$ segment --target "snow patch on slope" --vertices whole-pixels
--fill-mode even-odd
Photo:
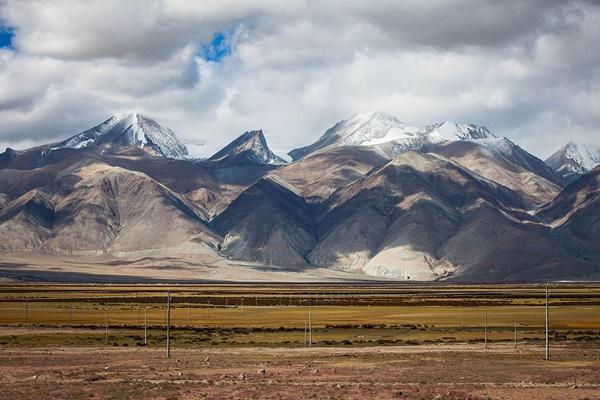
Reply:
[[[358,114],[347,120],[340,122],[326,132],[324,136],[337,138],[336,143],[343,145],[373,145],[383,143],[394,140],[401,140],[413,137],[417,134],[419,128],[405,126],[403,123],[394,117],[375,111],[371,111]]]
[[[509,153],[511,148],[510,144],[504,143],[509,139],[498,138],[485,127],[477,126],[472,124],[456,123],[448,121],[427,126],[417,130],[414,136],[375,144],[375,149],[387,156],[392,158],[408,151],[414,150],[418,151],[422,147],[428,145],[460,140],[476,142],[497,151],[501,151],[505,154]]]
[[[427,126],[420,131],[421,134],[430,136],[432,142],[441,141],[468,140],[492,138],[497,137],[486,128],[486,127],[469,124],[446,121],[444,122],[438,123]]]

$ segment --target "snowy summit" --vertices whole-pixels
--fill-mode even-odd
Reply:
[[[117,151],[123,148],[132,147],[140,148],[160,156],[176,159],[187,159],[189,155],[186,147],[175,135],[170,129],[162,127],[153,120],[136,113],[116,114],[101,124],[72,137],[54,146],[52,150],[64,148],[80,149],[84,148],[99,147],[103,150],[112,151]]]
[[[406,125],[396,118],[381,112],[371,111],[357,114],[350,118],[339,122],[329,129],[314,143],[308,146],[292,150],[288,154],[295,160],[319,150],[343,146],[373,146],[389,155],[394,156],[403,152],[416,149],[426,144],[439,143],[448,141],[465,140],[496,139],[496,136],[484,127],[471,124],[451,122],[447,121],[426,126],[422,128]]]
[[[600,164],[600,146],[586,145],[576,144],[571,142],[560,149],[547,159],[546,163],[559,174],[565,177],[575,176],[589,172],[596,166]]]
[[[285,164],[286,162],[271,151],[268,146],[262,130],[254,130],[245,132],[225,147],[208,159],[213,161],[241,157],[260,164],[273,165]]]
[[[420,131],[421,134],[430,136],[434,142],[439,141],[470,140],[495,138],[496,136],[487,129],[486,127],[469,124],[446,121],[437,124],[429,125]]]
[[[288,154],[295,160],[302,158],[306,155],[325,148],[344,146],[357,146],[374,145],[395,140],[409,139],[415,136],[419,129],[414,127],[408,127],[396,118],[392,116],[376,111],[371,111],[357,114],[350,118],[339,122],[329,129],[314,143],[308,146],[292,150]]]

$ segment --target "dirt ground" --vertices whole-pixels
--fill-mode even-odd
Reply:
[[[538,346],[522,346],[517,349],[507,344],[494,344],[486,350],[480,345],[459,344],[356,348],[235,348],[173,349],[171,359],[166,358],[164,348],[118,348],[110,349],[63,347],[19,349],[0,348],[0,399],[269,399],[562,399],[600,399],[600,350],[595,346],[578,343],[562,343],[552,348],[551,361],[542,361],[542,349]]]
[[[151,283],[243,281],[274,282],[332,282],[348,280],[375,281],[384,281],[388,279],[365,275],[362,271],[345,272],[332,270],[327,268],[312,267],[303,269],[265,266],[254,263],[233,261],[207,254],[184,255],[177,253],[171,255],[167,249],[159,251],[143,252],[120,258],[105,256],[83,257],[42,254],[20,254],[16,253],[2,254],[0,261],[0,283],[27,282],[45,281],[49,282],[118,283]]]

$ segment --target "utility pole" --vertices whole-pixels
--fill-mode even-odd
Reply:
[[[171,358],[170,339],[170,322],[171,318],[170,313],[170,304],[171,300],[170,291],[168,291],[167,294],[167,335],[166,339],[167,353],[167,358]]]
[[[308,346],[307,345],[307,322],[305,319],[304,330],[304,347]]]
[[[309,333],[309,347],[312,347],[312,328],[311,311],[311,307],[309,304],[308,311],[308,315]]]
[[[514,325],[514,346],[516,349],[517,345],[517,323],[515,320]]]
[[[69,305],[68,314],[69,328],[73,327],[72,326],[72,307],[73,306]]]
[[[25,325],[27,329],[29,326],[28,309],[28,300],[26,300],[25,303]]]
[[[485,311],[484,324],[484,345],[486,350],[488,346],[487,343],[487,335],[488,331],[487,324],[487,311]]]
[[[147,345],[147,307],[145,308],[144,317],[144,345]]]
[[[548,360],[549,358],[549,294],[548,283],[546,284],[545,303],[545,358],[543,359]]]
[[[244,312],[244,299],[242,296],[241,301],[241,311],[243,315]]]
[[[108,306],[105,306],[105,342],[107,346],[108,344]]]

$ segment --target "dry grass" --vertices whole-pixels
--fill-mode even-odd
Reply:
[[[484,314],[488,314],[489,342],[512,341],[514,337],[514,323],[518,324],[518,340],[534,341],[542,339],[544,321],[543,290],[538,286],[504,286],[500,287],[470,286],[433,287],[405,286],[322,286],[259,287],[236,285],[187,287],[139,286],[114,286],[26,285],[0,288],[0,324],[6,326],[28,326],[34,328],[19,335],[0,335],[0,344],[15,346],[55,344],[90,345],[106,345],[104,334],[107,312],[110,336],[108,344],[139,346],[142,340],[145,310],[150,331],[150,345],[162,345],[166,318],[165,291],[172,289],[173,305],[171,311],[174,345],[186,347],[214,345],[241,346],[302,346],[304,342],[304,327],[308,317],[308,303],[312,304],[313,342],[321,346],[338,345],[352,346],[468,342],[483,341]],[[551,308],[551,333],[553,341],[600,341],[600,288],[592,286],[552,287]],[[39,328],[72,327],[70,331],[55,332]]]

